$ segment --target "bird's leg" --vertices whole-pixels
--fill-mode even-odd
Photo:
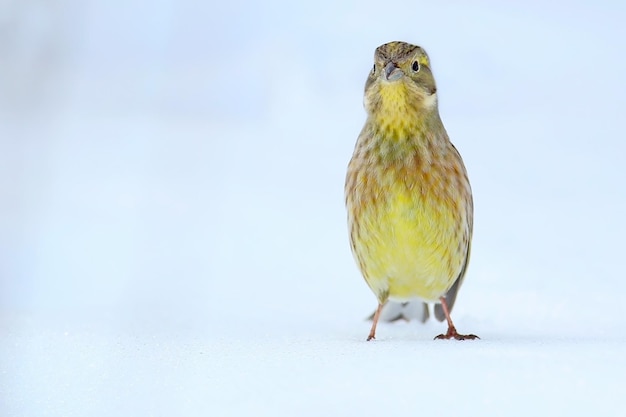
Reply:
[[[379,319],[380,314],[384,305],[384,303],[379,303],[378,307],[376,310],[374,314],[372,322],[372,326],[369,334],[367,340],[368,341],[375,339],[375,335],[377,323]]]
[[[435,339],[448,339],[465,340],[469,340],[480,339],[479,337],[473,334],[463,335],[458,333],[451,319],[450,313],[448,307],[445,297],[441,297],[440,301],[447,321],[448,327],[447,333],[438,335]]]

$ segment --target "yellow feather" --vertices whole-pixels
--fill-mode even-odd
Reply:
[[[466,261],[470,231],[467,205],[471,205],[471,194],[461,159],[449,141],[437,112],[436,100],[406,81],[387,82],[381,81],[370,85],[365,97],[365,106],[371,110],[349,167],[346,191],[353,250],[366,281],[381,302],[387,298],[406,300],[417,297],[427,301],[437,301],[452,285],[459,275]]]
[[[374,66],[366,82],[364,102],[368,117],[355,147],[346,178],[346,201],[352,249],[362,274],[379,301],[368,340],[375,338],[376,324],[382,308],[388,299],[406,301],[417,298],[430,302],[441,302],[444,313],[436,312],[437,318],[448,320],[448,332],[440,338],[473,339],[476,335],[461,335],[456,332],[449,315],[466,268],[469,255],[472,230],[473,205],[470,185],[460,156],[449,140],[438,113],[436,88],[426,53],[419,47],[401,42],[391,42],[376,49]],[[450,288],[455,288],[449,304],[446,300]]]

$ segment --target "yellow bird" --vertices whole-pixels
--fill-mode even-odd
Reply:
[[[367,283],[378,299],[378,305],[367,341],[375,338],[376,326],[386,302],[405,302],[417,299],[435,303],[435,316],[440,320],[447,319],[448,331],[436,338],[474,339],[478,336],[458,334],[449,315],[468,265],[473,225],[473,200],[467,173],[460,155],[449,139],[439,115],[437,99],[437,90],[428,55],[421,47],[402,42],[391,42],[376,48],[373,66],[365,84],[364,104],[367,114],[367,120],[358,138],[347,172],[345,192],[351,247],[357,263]]]

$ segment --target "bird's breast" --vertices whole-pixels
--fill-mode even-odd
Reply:
[[[428,300],[435,300],[450,287],[464,260],[466,223],[463,191],[454,180],[463,173],[456,165],[458,161],[448,160],[435,147],[392,144],[382,142],[370,149],[371,155],[364,155],[349,171],[347,198],[353,249],[368,283],[377,292],[387,291],[392,298],[404,299],[418,296]]]

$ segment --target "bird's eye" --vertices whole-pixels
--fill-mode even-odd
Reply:
[[[420,70],[420,66],[418,61],[414,61],[412,65],[412,69],[414,72],[418,72]]]

